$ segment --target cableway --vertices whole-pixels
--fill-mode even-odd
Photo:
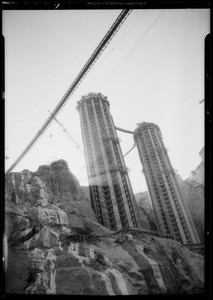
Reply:
[[[85,77],[89,71],[95,63],[101,54],[110,42],[118,30],[129,15],[132,10],[130,9],[124,9],[119,15],[109,30],[96,48],[95,50],[73,82],[51,114],[47,119],[40,129],[20,155],[15,161],[8,169],[6,172],[6,176],[14,168],[34,145],[45,131],[50,124],[66,103],[70,97]]]
[[[112,80],[113,75],[116,73],[123,63],[127,58],[134,50],[144,38],[147,34],[160,19],[162,16],[166,14],[166,10],[163,10],[160,14],[155,20],[143,34],[140,38],[133,46],[125,56],[116,67],[112,72],[99,86],[99,88],[100,88],[105,85],[108,80]]]
[[[80,152],[83,156],[83,151],[78,143],[74,140],[70,134],[60,121],[55,117],[54,118],[54,119],[59,126],[62,130],[68,137],[79,151],[80,151]],[[48,110],[48,111],[50,114],[52,113]]]

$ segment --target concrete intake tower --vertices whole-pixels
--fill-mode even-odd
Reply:
[[[177,241],[183,244],[200,243],[200,241],[191,216],[187,206],[182,195],[177,181],[176,176],[163,141],[160,129],[156,124],[144,122],[139,124],[134,133],[134,138],[142,165],[148,189],[156,217],[158,228],[161,234],[171,236]]]
[[[135,199],[121,149],[120,144],[109,108],[109,102],[106,97],[99,93],[89,93],[81,98],[77,105],[77,109],[79,110],[81,127],[87,170],[92,206],[99,222],[103,225],[111,230],[116,230],[130,227],[141,228],[137,205]]]

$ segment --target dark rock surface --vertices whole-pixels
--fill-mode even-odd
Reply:
[[[45,222],[69,231],[72,228],[85,228],[84,224],[86,220],[91,221],[95,221],[96,219],[89,200],[83,196],[84,194],[77,180],[71,172],[69,171],[67,163],[63,159],[53,163],[49,166],[41,166],[35,173],[25,170],[19,173],[11,173],[6,176],[6,213],[11,214],[11,216],[14,209],[15,212],[20,211],[28,216],[28,220],[24,219],[18,221],[19,225],[18,226],[27,226],[23,222],[30,224],[30,217],[34,220]],[[12,230],[11,226],[17,226],[8,219],[6,226],[9,233]]]
[[[204,189],[203,185],[199,184],[199,183],[189,179],[183,180],[177,173],[176,176],[184,200],[188,207],[200,239],[201,243],[204,243]],[[157,230],[157,226],[155,220],[155,216],[152,205],[149,199],[148,192],[141,192],[134,195],[139,209],[139,213],[142,220],[143,228],[149,230],[153,230],[153,231]]]
[[[141,218],[142,222],[143,228],[148,230],[157,231],[157,224],[156,226],[154,211],[148,195],[148,192],[142,192],[135,194],[136,203],[137,203],[139,211],[139,214]]]
[[[6,271],[6,293],[19,294],[104,295],[123,295],[170,294],[185,293],[190,294],[203,292],[204,284],[204,260],[202,256],[191,251],[170,239],[142,235],[137,237],[125,233],[121,240],[119,233],[113,233],[99,224],[96,220],[89,201],[82,191],[78,182],[69,170],[65,161],[61,160],[48,166],[42,166],[34,173],[26,170],[20,173],[10,173],[6,178],[6,237],[5,241]]]
[[[204,244],[204,187],[200,184],[192,180],[188,179],[184,180],[177,174],[176,173],[176,177],[179,183],[181,190],[183,196],[187,204],[195,226],[202,244],[203,242]]]

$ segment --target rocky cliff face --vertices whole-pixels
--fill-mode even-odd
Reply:
[[[167,294],[188,293],[202,293],[204,284],[204,262],[202,256],[190,251],[173,240],[156,237],[141,235],[137,236],[123,233],[113,233],[99,224],[96,220],[89,201],[85,195],[76,179],[70,172],[65,161],[61,160],[47,166],[41,166],[35,173],[25,170],[20,173],[10,173],[6,178],[6,209],[5,254],[7,258],[5,266],[6,272],[6,292],[20,294],[53,294],[84,295]]]
[[[136,202],[139,210],[139,214],[142,221],[143,227],[143,228],[149,230],[157,231],[157,226],[155,221],[155,217],[152,205],[149,199],[148,192],[144,191],[146,192],[142,192],[135,194],[135,196]]]
[[[38,221],[46,222],[59,227],[66,232],[70,232],[70,228],[84,228],[85,221],[96,221],[95,216],[90,204],[90,200],[86,198],[77,180],[69,170],[66,161],[60,160],[53,163],[49,166],[41,166],[35,173],[25,170],[20,173],[10,173],[6,178],[6,212],[8,213],[14,209],[23,213],[30,215]]]
[[[175,174],[180,187],[181,192],[186,203],[188,207],[200,239],[201,243],[204,243],[204,186],[199,183],[189,178],[184,181],[180,176],[181,175]],[[147,192],[141,192],[134,195],[139,209],[139,213],[141,218],[143,222],[144,229],[151,230],[157,230],[157,226],[155,221],[155,217],[152,205],[149,199]]]
[[[179,183],[181,190],[183,196],[187,204],[194,223],[200,239],[202,244],[203,242],[204,244],[204,187],[200,184],[199,183],[192,180],[188,179],[184,181],[177,173],[176,177]]]

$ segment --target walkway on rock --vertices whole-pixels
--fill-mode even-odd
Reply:
[[[87,234],[69,233],[65,232],[61,229],[57,228],[56,230],[55,226],[48,223],[44,221],[39,221],[34,219],[28,215],[27,214],[23,214],[12,211],[7,211],[6,214],[13,214],[21,216],[30,220],[38,224],[39,225],[41,225],[49,227],[58,233],[63,237],[65,237],[69,239],[69,240],[73,242],[84,243],[94,243],[102,241],[105,241],[106,238],[113,238],[113,237],[117,238],[120,236],[127,234],[131,234],[131,235],[136,237],[149,236],[153,236],[163,238],[173,239],[172,236],[166,235],[165,236],[156,231],[143,230],[135,228],[123,228],[119,230],[111,232],[111,233],[99,235],[93,234]],[[200,244],[190,244],[181,246],[187,247],[190,250],[198,253],[202,255],[204,254],[204,245]]]

